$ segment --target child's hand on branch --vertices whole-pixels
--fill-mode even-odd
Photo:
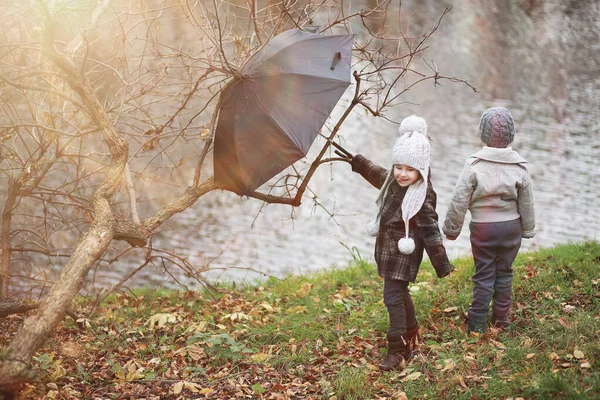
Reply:
[[[334,141],[330,141],[331,145],[332,145],[336,148],[334,151],[334,153],[341,157],[343,160],[351,164],[352,164],[354,156],[354,155],[349,152],[340,145]]]
[[[343,160],[351,164],[352,164],[353,156],[354,155],[349,154],[345,154],[340,151],[336,149],[335,151],[334,149],[334,153],[341,157]]]

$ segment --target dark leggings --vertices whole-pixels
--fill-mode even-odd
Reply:
[[[384,302],[389,314],[390,324],[388,335],[393,336],[401,334],[405,335],[407,330],[415,327],[417,324],[413,302],[408,289],[409,282],[407,281],[385,279],[383,292]]]
[[[493,223],[470,223],[471,243],[475,266],[475,273],[472,278],[473,284],[473,298],[468,313],[468,329],[476,331],[485,332],[488,312],[491,300],[494,319],[507,320],[512,301],[512,287],[513,273],[512,264],[520,248],[522,232],[521,223],[518,218],[517,220]]]

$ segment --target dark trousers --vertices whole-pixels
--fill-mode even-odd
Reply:
[[[409,282],[407,281],[384,279],[383,299],[389,315],[390,325],[388,332],[388,337],[399,337],[399,335],[406,335],[407,329],[414,328],[417,324],[413,302],[408,289]]]
[[[502,321],[507,320],[512,300],[512,285],[513,273],[512,264],[521,246],[522,229],[520,219],[494,223],[469,223],[471,234],[470,238],[475,267],[475,273],[472,278],[473,284],[473,297],[471,305],[468,311],[468,328],[473,331],[483,332],[487,331],[487,317],[490,303],[493,299],[492,310],[494,319]]]

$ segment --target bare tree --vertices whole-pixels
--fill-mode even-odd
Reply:
[[[391,0],[372,1],[356,12],[340,1],[318,0],[257,1],[179,0],[134,2],[126,1],[19,1],[0,5],[0,177],[4,181],[0,254],[0,300],[26,309],[37,308],[24,322],[10,344],[4,348],[0,366],[0,388],[9,389],[32,378],[29,362],[67,312],[91,268],[100,263],[112,263],[127,254],[140,258],[140,269],[155,259],[171,258],[148,245],[149,239],[166,220],[194,205],[202,196],[221,187],[212,180],[211,154],[215,123],[218,113],[219,95],[244,62],[270,39],[283,30],[318,23],[323,34],[355,32],[353,96],[346,110],[319,142],[320,150],[305,172],[294,168],[281,174],[279,182],[250,196],[265,202],[299,206],[317,167],[343,158],[332,156],[330,148],[348,115],[358,107],[385,119],[385,110],[400,103],[401,95],[423,81],[462,80],[440,75],[435,68],[417,68],[415,64],[423,55],[427,42],[442,20],[433,23],[430,30],[413,37],[389,21]],[[10,280],[19,277],[17,266],[33,271],[27,278],[38,279],[50,288],[35,305],[15,301],[10,294]],[[61,269],[57,277],[48,278],[48,265]],[[173,182],[187,182],[185,190],[173,190]]]

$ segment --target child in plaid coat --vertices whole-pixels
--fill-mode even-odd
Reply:
[[[409,282],[415,281],[425,249],[439,278],[449,275],[455,267],[449,262],[438,225],[438,216],[436,212],[436,194],[432,186],[429,176],[430,148],[425,121],[421,117],[411,116],[404,119],[399,128],[401,135],[396,142],[392,152],[392,166],[389,171],[373,163],[360,154],[349,158],[353,170],[363,176],[367,181],[380,190],[378,200],[379,210],[376,220],[369,223],[368,233],[376,237],[375,256],[379,274],[384,280],[383,298],[390,318],[390,327],[387,334],[388,344],[388,353],[379,366],[381,370],[392,370],[412,357],[411,347],[418,335],[418,327],[413,303],[408,288]]]

